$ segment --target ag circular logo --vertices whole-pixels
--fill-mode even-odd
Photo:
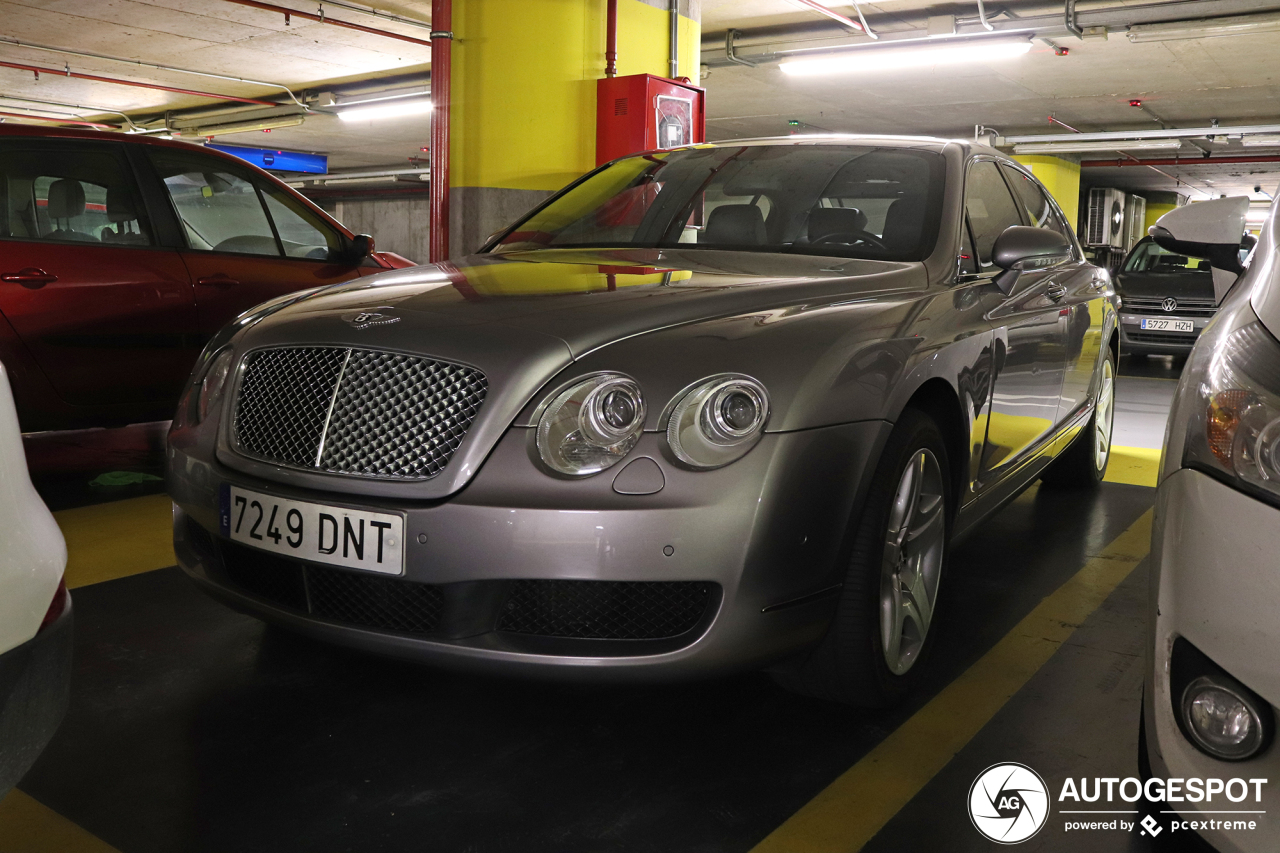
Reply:
[[[1047,822],[1050,800],[1046,785],[1038,773],[1025,765],[1014,763],[1003,763],[991,766],[977,777],[970,789],[968,806],[971,819],[976,829],[989,840],[1004,844],[1016,844],[1033,837]]]

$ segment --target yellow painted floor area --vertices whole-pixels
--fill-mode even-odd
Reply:
[[[14,789],[0,803],[0,853],[120,853],[117,850],[22,792]]]
[[[174,565],[176,561],[172,547],[172,503],[167,495],[154,495],[60,511],[54,514],[66,540],[68,552],[66,575],[67,586],[72,589]]]
[[[1130,447],[1112,445],[1104,482],[1156,487],[1161,453],[1160,448]]]

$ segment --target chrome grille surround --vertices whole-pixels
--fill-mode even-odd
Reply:
[[[387,480],[423,480],[438,476],[461,443],[484,400],[488,385],[483,373],[471,367],[417,356],[357,348],[300,346],[252,350],[243,358],[232,426],[232,448],[246,457],[293,468]]]
[[[1164,297],[1132,297],[1124,296],[1122,300],[1122,310],[1131,312],[1164,316],[1171,314],[1190,317],[1211,317],[1217,312],[1217,306],[1213,299],[1177,299],[1175,308],[1169,312],[1163,307]]]

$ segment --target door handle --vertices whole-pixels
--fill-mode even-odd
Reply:
[[[29,267],[21,269],[18,273],[6,273],[0,274],[0,281],[8,283],[18,283],[30,289],[38,289],[49,283],[58,281],[58,277],[39,268]]]
[[[1108,283],[1106,279],[1093,279],[1088,287],[1090,291],[1095,293],[1103,291],[1106,289]]]
[[[1052,300],[1056,302],[1064,298],[1067,292],[1066,287],[1057,282],[1050,282],[1046,287],[1046,295]]]
[[[196,283],[203,286],[213,286],[223,288],[231,287],[239,284],[239,281],[231,278],[223,273],[218,273],[213,275],[197,278]]]

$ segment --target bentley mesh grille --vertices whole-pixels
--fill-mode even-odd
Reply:
[[[428,479],[440,474],[463,439],[484,400],[488,384],[483,373],[470,367],[415,356],[340,347],[288,347],[254,351],[246,357],[234,419],[235,449],[248,456],[291,467],[385,479]]]
[[[710,584],[703,582],[634,582],[555,580],[520,580],[512,583],[498,626],[500,631],[523,634],[584,639],[659,639],[677,636],[694,628],[702,618],[710,599]]]

